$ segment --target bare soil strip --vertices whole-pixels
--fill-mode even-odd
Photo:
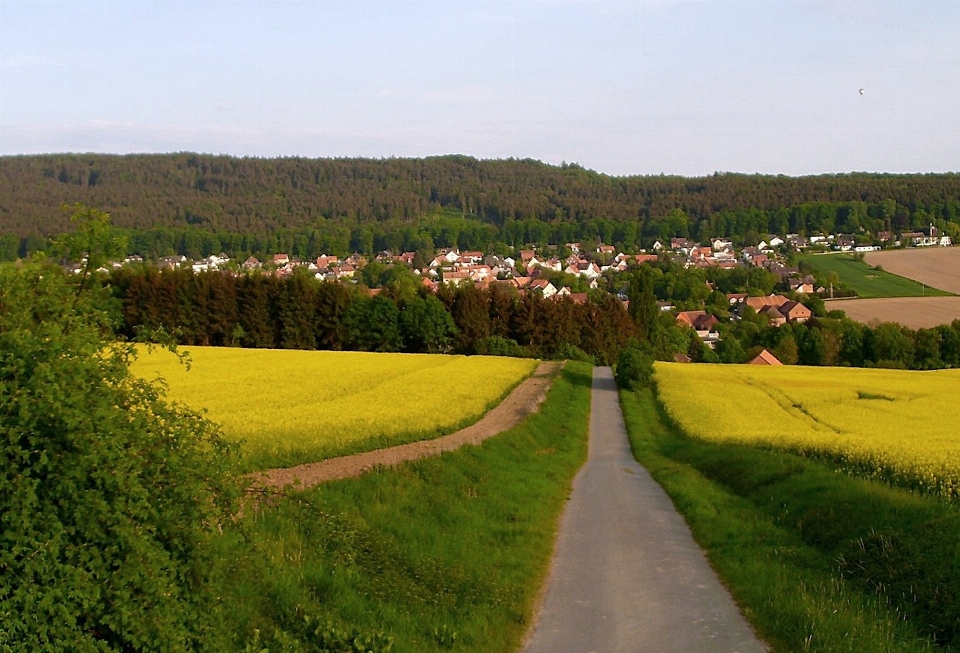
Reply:
[[[867,253],[864,260],[868,264],[874,266],[881,265],[885,271],[920,282],[937,289],[960,294],[960,247],[935,248],[892,250]]]
[[[294,486],[304,489],[332,480],[357,477],[375,468],[392,466],[457,449],[466,444],[477,444],[518,424],[528,415],[536,411],[545,398],[553,380],[563,367],[564,362],[542,362],[532,376],[525,380],[498,405],[472,425],[454,433],[434,439],[415,442],[398,446],[291,467],[267,470],[250,475],[254,488],[267,489],[279,489]]]
[[[950,323],[955,319],[960,319],[960,297],[942,296],[938,297],[912,297],[840,300],[826,301],[827,310],[838,309],[845,311],[849,318],[865,324],[885,322],[896,322],[912,329],[927,328]]]

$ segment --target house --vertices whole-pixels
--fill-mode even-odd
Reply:
[[[833,247],[834,251],[848,252],[852,250],[855,244],[853,236],[841,235],[836,238]]]
[[[767,256],[757,247],[749,246],[743,248],[741,252],[741,257],[744,262],[748,263],[752,262],[755,257],[762,256]]]
[[[457,269],[455,270],[445,271],[443,275],[443,282],[454,286],[458,286],[462,283],[470,280],[471,276],[469,271],[461,269]]]
[[[780,311],[779,307],[772,305],[765,305],[757,313],[768,318],[770,326],[777,327],[783,326],[787,321],[786,316]]]
[[[691,327],[698,331],[711,331],[720,321],[714,316],[702,310],[695,310],[693,311],[682,311],[677,314],[677,322]]]
[[[773,306],[778,308],[790,300],[785,296],[776,294],[770,294],[772,295],[761,297],[747,297],[742,303],[749,306],[759,313],[765,306]]]
[[[719,324],[719,320],[711,314],[700,310],[696,311],[682,311],[677,314],[677,323],[689,326],[695,330],[699,339],[712,349],[719,340],[719,335],[715,330],[716,325]]]
[[[611,255],[615,254],[616,250],[614,246],[610,245],[604,245],[602,244],[597,246],[596,253],[603,255]]]
[[[748,362],[748,364],[755,365],[780,366],[784,364],[767,350],[763,349],[758,355]]]
[[[272,263],[276,266],[282,266],[286,265],[291,261],[288,255],[284,253],[280,253],[273,255],[272,259]]]
[[[541,293],[544,298],[550,298],[558,292],[557,288],[550,282],[544,279],[538,279],[531,282],[527,289],[529,291]]]
[[[950,237],[939,233],[938,228],[931,224],[928,229],[928,233],[918,232],[903,233],[901,239],[908,242],[915,247],[920,247],[941,246],[946,247],[951,245],[952,241]]]
[[[731,293],[727,294],[727,298],[731,306],[739,304],[745,301],[749,295],[746,293]]]
[[[589,279],[595,279],[601,275],[600,268],[593,262],[586,262],[578,265],[578,275],[586,276]]]
[[[814,290],[813,283],[808,281],[795,279],[790,281],[789,285],[790,291],[800,294],[813,294]]]
[[[779,311],[783,314],[787,321],[793,323],[803,323],[809,320],[812,316],[812,312],[806,306],[799,302],[793,301],[788,301],[779,307]]]
[[[316,264],[317,268],[321,270],[325,270],[332,266],[338,265],[339,261],[338,257],[334,256],[322,255],[316,259]]]
[[[261,262],[254,256],[249,256],[244,262],[241,267],[247,271],[251,271],[256,269],[260,269],[262,266]]]
[[[788,234],[786,238],[787,243],[795,250],[803,250],[808,248],[811,242],[805,237],[798,234]]]
[[[563,269],[563,264],[558,258],[554,257],[541,263],[541,267],[552,270],[558,272]]]
[[[182,264],[186,263],[186,257],[182,255],[178,255],[174,256],[170,256],[162,257],[158,262],[158,269],[172,269],[179,268]]]
[[[346,262],[332,269],[337,279],[348,278],[353,278],[358,268]]]

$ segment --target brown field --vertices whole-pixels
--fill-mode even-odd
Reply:
[[[859,322],[869,324],[873,322],[897,322],[913,329],[928,328],[942,324],[949,324],[955,319],[960,319],[960,297],[911,297],[841,300],[826,301],[828,310],[837,309],[845,311],[848,317]],[[945,288],[940,284],[941,289],[957,292],[954,288]],[[886,264],[881,263],[886,270]]]
[[[921,282],[937,289],[960,294],[960,247],[893,250],[867,253],[864,260],[868,264],[872,266],[880,265],[885,271]]]

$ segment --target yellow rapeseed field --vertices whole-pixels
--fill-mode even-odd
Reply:
[[[960,370],[912,371],[787,366],[783,367],[657,363],[656,373],[659,395],[670,417],[689,435],[711,441],[747,444],[782,449],[837,461],[851,470],[952,497],[960,496],[960,432],[954,418],[954,407],[960,392]]]
[[[161,378],[168,384],[168,398],[207,411],[207,417],[221,425],[227,438],[242,442],[241,451],[249,468],[295,464],[449,433],[477,419],[534,369],[537,361],[496,357],[219,348],[207,347],[183,347],[192,360],[189,372],[168,350],[140,351],[132,372],[148,379]]]

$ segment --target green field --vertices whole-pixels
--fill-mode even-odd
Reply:
[[[591,369],[582,363],[568,363],[540,410],[518,426],[476,446],[346,480],[327,483],[303,492],[291,492],[247,515],[218,540],[218,594],[222,599],[222,633],[233,638],[231,650],[282,653],[322,651],[441,652],[509,653],[519,650],[534,614],[537,597],[549,567],[559,515],[565,506],[574,474],[586,458]]]
[[[845,253],[834,254],[802,254],[799,260],[811,264],[822,283],[828,272],[836,272],[843,288],[854,291],[861,298],[908,297],[931,296],[947,296],[953,294],[926,286],[916,281],[878,270],[861,261],[856,260],[853,255]]]
[[[141,351],[131,370],[146,379],[162,378],[168,387],[168,398],[206,412],[209,419],[221,425],[227,438],[241,443],[241,453],[247,470],[292,465],[444,435],[476,421],[536,368],[536,360],[501,357],[223,348],[225,347],[182,347],[191,359],[189,369],[167,350]]]

